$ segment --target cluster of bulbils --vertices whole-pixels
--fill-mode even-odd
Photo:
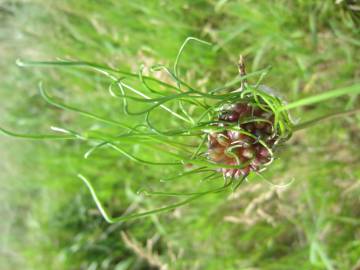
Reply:
[[[274,130],[274,116],[272,112],[266,111],[256,105],[252,105],[249,102],[229,104],[223,107],[220,111],[214,124],[222,130],[208,133],[208,158],[218,164],[231,165],[218,169],[226,178],[241,178],[245,177],[252,171],[261,171],[266,165],[270,164],[273,158],[272,150],[277,143],[279,138]]]

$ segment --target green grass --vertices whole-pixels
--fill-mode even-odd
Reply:
[[[158,181],[181,172],[181,166],[151,166],[134,162],[111,148],[97,148],[86,160],[83,155],[97,144],[83,140],[19,140],[2,136],[0,141],[1,165],[1,232],[1,267],[7,269],[149,269],[158,255],[162,263],[172,269],[293,269],[294,265],[299,269],[351,269],[358,263],[360,251],[359,226],[359,115],[350,113],[296,131],[290,141],[278,151],[276,160],[261,177],[253,175],[233,193],[220,193],[204,196],[188,205],[166,213],[110,225],[103,220],[86,188],[76,175],[80,173],[89,178],[106,210],[114,217],[159,208],[180,198],[151,196],[151,191],[191,193],[221,186],[223,180],[200,182],[204,174],[187,175],[164,182]],[[262,82],[272,88],[287,101],[293,118],[300,123],[310,123],[313,119],[346,111],[351,112],[359,109],[359,32],[355,13],[344,2],[339,6],[330,1],[191,1],[174,1],[169,4],[153,1],[128,2],[122,1],[74,1],[48,2],[34,1],[3,2],[0,11],[1,65],[0,100],[1,126],[21,134],[50,134],[74,138],[74,134],[99,138],[118,134],[119,125],[131,126],[145,120],[142,116],[126,116],[121,101],[109,95],[109,79],[88,69],[53,66],[22,68],[16,66],[16,60],[53,61],[57,58],[97,63],[126,72],[138,73],[142,63],[147,67],[159,63],[173,68],[181,44],[190,35],[212,43],[213,47],[191,41],[183,52],[175,75],[202,93],[221,87],[237,78],[236,64],[240,53],[246,55],[249,73],[272,67]],[[171,159],[153,150],[167,143],[163,141],[153,142],[151,150],[139,137],[135,148],[124,140],[121,146],[136,156],[152,162],[167,162]],[[161,130],[178,130],[184,127],[176,116],[165,116],[159,107],[151,120]],[[136,112],[148,108],[149,104],[129,100],[129,111]],[[120,235],[123,230],[142,246],[139,252]],[[150,95],[149,90],[137,78],[129,84]],[[173,84],[166,72],[154,72],[156,79]],[[71,130],[71,134],[54,133],[50,126]],[[153,243],[150,256],[146,256],[146,241]],[[148,196],[136,194],[140,190],[146,190]],[[43,91],[39,93],[38,82],[43,82]],[[155,88],[158,83],[149,81],[149,86]],[[275,185],[290,183],[284,189]],[[248,82],[256,83],[255,77]]]

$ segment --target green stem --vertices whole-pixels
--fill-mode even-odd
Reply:
[[[24,134],[16,133],[0,127],[0,134],[3,134],[12,137],[25,139],[42,140],[73,140],[80,139],[74,135],[62,135],[42,134],[35,134],[37,135],[29,134]]]
[[[322,116],[318,117],[313,119],[299,124],[294,126],[293,129],[294,132],[299,130],[307,128],[320,122],[324,120],[326,120],[337,117],[354,114],[360,112],[360,108],[358,108],[354,109],[345,111],[340,111],[332,113]]]
[[[280,108],[280,111],[289,110],[295,108],[309,105],[321,102],[325,100],[334,98],[339,97],[345,95],[355,94],[359,94],[360,92],[360,84],[354,84],[354,85],[337,89],[329,91],[316,95],[308,97],[303,98],[285,105]]]
[[[100,201],[91,183],[82,175],[78,173],[78,177],[84,182],[90,193],[98,209],[103,217],[107,222],[111,224],[119,222],[122,222],[133,219],[147,216],[163,212],[166,212],[187,204],[199,198],[208,194],[221,192],[226,191],[229,186],[229,183],[219,188],[199,193],[191,196],[187,199],[181,201],[167,206],[143,212],[133,214],[125,215],[118,217],[111,217],[107,212]]]

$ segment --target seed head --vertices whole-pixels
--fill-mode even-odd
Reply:
[[[263,110],[257,106],[244,102],[237,103],[225,106],[221,109],[217,117],[216,125],[225,129],[219,132],[211,132],[208,136],[208,158],[214,162],[219,164],[235,166],[232,168],[225,167],[218,170],[226,177],[233,178],[245,177],[252,171],[259,171],[272,161],[272,150],[276,144],[278,139],[274,126],[274,117],[273,113]]]

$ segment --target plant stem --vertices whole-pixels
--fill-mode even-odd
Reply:
[[[299,130],[304,129],[316,124],[321,121],[337,117],[354,114],[360,112],[360,108],[358,108],[354,109],[345,111],[340,111],[332,113],[322,116],[318,117],[313,119],[299,124],[294,126],[293,129],[294,133],[295,132]]]
[[[280,109],[281,111],[285,110],[289,110],[294,108],[301,107],[318,103],[328,99],[336,98],[344,95],[359,94],[360,92],[360,84],[355,84],[353,85],[333,90],[324,92],[320,94],[308,97],[303,98],[285,105]]]

